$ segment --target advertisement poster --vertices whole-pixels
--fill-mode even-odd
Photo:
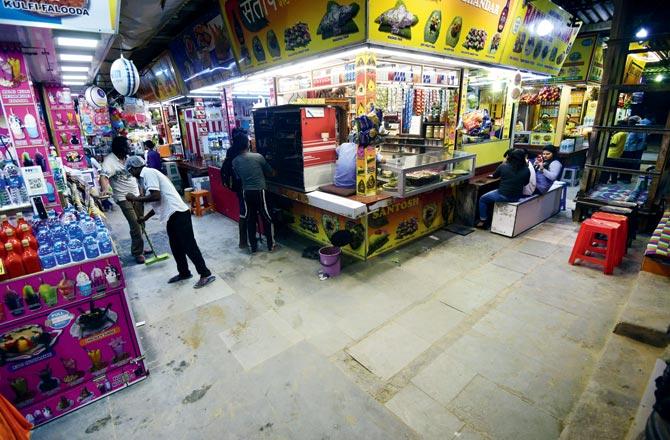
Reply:
[[[595,35],[589,35],[576,38],[571,50],[563,64],[557,77],[553,78],[557,81],[577,81],[581,82],[586,81],[587,76],[596,45],[597,39]]]
[[[384,0],[370,2],[369,21],[369,39],[374,42],[410,47],[424,51],[436,52],[444,55],[487,62],[498,62],[511,25],[511,16],[519,0],[445,0],[438,2],[427,0],[406,1],[400,0]]]
[[[151,67],[152,74],[154,82],[154,89],[158,99],[161,101],[165,101],[175,97],[181,94],[181,90],[180,83],[174,68],[172,60],[169,53],[165,52],[157,59]]]
[[[79,115],[84,136],[111,136],[112,132],[112,128],[109,113],[109,107],[106,105],[99,108],[94,108],[84,99],[79,99]]]
[[[159,100],[154,87],[155,81],[155,77],[151,69],[147,69],[140,73],[140,84],[136,96],[148,102],[158,102]]]
[[[120,0],[71,0],[67,1],[59,0],[11,0],[0,2],[0,24],[5,24],[91,32],[113,34],[118,31],[118,16]]]
[[[599,82],[602,80],[604,64],[604,49],[603,44],[604,42],[602,38],[598,38],[596,42],[588,77],[589,81]]]
[[[231,31],[233,53],[242,72],[254,71],[363,41],[365,37],[366,0],[358,0],[321,1],[301,0],[219,0],[227,26]]]
[[[511,27],[500,61],[502,64],[549,75],[557,75],[570,52],[580,27],[572,27],[570,24],[572,17],[571,15],[548,0],[538,0],[531,2],[519,2],[514,13],[509,19]]]
[[[43,90],[44,96],[44,102],[46,106],[46,111],[53,136],[53,141],[61,158],[66,165],[72,168],[79,169],[83,169],[87,168],[87,164],[84,153],[80,127],[70,89],[58,86],[45,86]]]
[[[4,320],[0,326],[0,393],[9,399],[30,422],[38,425],[86,404],[147,374],[142,363],[136,361],[140,354],[133,325],[124,296],[119,260],[116,255],[45,272],[5,283],[2,303],[0,307]]]
[[[221,13],[210,14],[207,19],[186,28],[169,46],[171,54],[184,82],[189,90],[195,89],[218,83],[239,75],[229,38],[230,33],[226,30]]]
[[[47,207],[60,207],[59,203],[55,193],[55,186],[48,164],[49,147],[39,117],[34,93],[29,81],[29,72],[23,55],[18,48],[7,47],[0,50],[0,102],[7,126],[12,146],[5,146],[4,156],[12,162],[15,167],[23,167],[40,166],[46,180],[47,195],[44,202]],[[17,191],[10,191],[14,200],[9,204],[20,204],[27,203],[28,194],[18,170],[12,177],[10,183]],[[8,162],[4,162],[6,171]]]
[[[323,244],[330,245],[330,237],[339,230],[347,230],[351,232],[352,236],[352,243],[342,248],[342,252],[361,258],[365,258],[366,253],[365,238],[365,228],[360,219],[354,220],[332,213],[298,202],[293,202],[289,211],[284,211],[285,220],[291,230],[299,234]]]

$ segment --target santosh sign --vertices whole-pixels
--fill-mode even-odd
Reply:
[[[32,2],[8,0],[3,0],[3,4],[4,8],[24,11],[42,14],[53,15],[67,15],[86,16],[90,15],[88,8],[84,7],[79,7],[54,4],[46,2]],[[81,0],[80,3],[84,6],[86,2],[85,0]]]

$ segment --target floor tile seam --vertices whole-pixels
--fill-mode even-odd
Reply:
[[[466,426],[467,422],[447,408],[445,405],[438,401],[428,394],[422,389],[416,385],[411,382],[401,389],[394,397],[396,396],[403,390],[408,386],[413,386],[417,390],[424,395],[424,397],[428,399],[445,411],[450,415],[457,419],[462,425],[455,431],[459,432]],[[383,406],[387,407],[388,403],[393,399],[389,399]]]

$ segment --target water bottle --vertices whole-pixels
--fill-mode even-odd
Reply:
[[[104,222],[100,217],[101,216],[96,215],[94,218],[98,231],[107,231],[107,228],[105,223]]]
[[[11,197],[8,191],[7,185],[5,180],[4,171],[0,168],[0,206],[5,206],[11,204]]]
[[[7,185],[11,199],[13,204],[22,204],[28,201],[27,191],[24,185],[22,176],[18,167],[12,163],[5,164],[5,173]]]
[[[70,255],[68,249],[68,245],[63,241],[56,241],[53,246],[53,253],[56,259],[56,262],[60,265],[65,265],[70,263],[71,261]]]
[[[83,240],[84,236],[82,229],[79,222],[75,221],[74,221],[69,224],[67,229],[69,238],[71,240]]]
[[[93,236],[87,236],[83,241],[86,257],[86,258],[91,259],[96,258],[100,255],[98,244],[96,240]]]
[[[57,217],[56,212],[52,209],[48,211],[47,212],[47,218],[46,223],[47,227],[51,230],[55,225],[60,223]]]
[[[92,237],[96,234],[97,230],[97,226],[95,222],[91,217],[87,215],[80,221],[80,225],[84,236],[87,237]]]
[[[106,231],[100,231],[97,235],[98,246],[99,248],[100,254],[108,254],[113,251],[112,242],[109,235]]]
[[[52,238],[48,228],[45,223],[39,223],[38,226],[38,230],[36,238],[40,247],[43,245],[52,245]]]
[[[59,221],[50,228],[51,239],[53,243],[60,241],[67,243],[69,240],[68,234]]]
[[[44,244],[39,247],[38,254],[43,270],[46,270],[55,267],[57,263],[56,259],[49,244]]]
[[[69,248],[70,256],[73,262],[78,262],[82,261],[86,259],[85,251],[81,240],[77,239],[71,239],[68,246]]]
[[[70,207],[65,208],[63,213],[61,216],[61,223],[64,225],[68,225],[72,223],[77,221],[77,217],[74,209],[72,206],[68,206]]]

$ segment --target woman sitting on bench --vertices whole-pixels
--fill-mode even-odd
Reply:
[[[544,147],[541,155],[538,155],[534,165],[536,172],[536,187],[535,194],[545,194],[551,187],[554,181],[560,177],[562,169],[562,164],[556,157],[556,147],[549,145]]]
[[[523,150],[515,149],[506,156],[505,161],[497,168],[493,174],[494,178],[500,178],[499,188],[483,195],[479,201],[479,216],[480,220],[475,227],[482,229],[484,228],[488,219],[488,205],[497,202],[517,202],[522,196],[523,187],[529,183],[530,177],[530,173]]]

